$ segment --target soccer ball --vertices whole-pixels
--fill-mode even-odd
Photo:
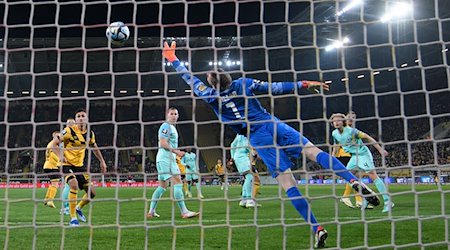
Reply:
[[[111,43],[115,45],[123,45],[128,39],[130,35],[130,32],[128,27],[122,22],[112,22],[106,31],[106,36]]]

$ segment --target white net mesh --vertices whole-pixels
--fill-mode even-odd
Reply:
[[[447,0],[403,1],[413,6],[411,11],[394,9],[398,1],[160,1],[10,1],[0,2],[0,74],[0,243],[5,249],[54,248],[68,249],[91,248],[137,249],[142,248],[240,248],[247,249],[312,248],[314,242],[309,225],[302,220],[260,162],[256,165],[261,172],[262,189],[257,201],[263,206],[253,210],[242,210],[238,205],[240,197],[239,174],[232,168],[226,178],[233,184],[226,192],[220,190],[213,169],[218,159],[226,162],[234,133],[217,119],[210,107],[195,96],[171,66],[161,59],[162,41],[177,41],[177,55],[193,74],[204,80],[210,70],[222,67],[236,78],[241,76],[270,81],[322,80],[332,87],[326,94],[313,95],[301,89],[298,94],[278,95],[264,94],[257,96],[269,112],[300,131],[314,143],[326,151],[330,150],[331,128],[327,118],[333,113],[353,110],[357,113],[356,127],[374,137],[390,154],[387,158],[373,152],[378,174],[390,184],[388,189],[396,205],[392,213],[382,214],[379,208],[364,211],[350,210],[338,201],[344,189],[332,174],[303,159],[296,160],[295,173],[304,196],[309,198],[316,217],[329,231],[327,246],[334,248],[428,248],[443,249],[449,246],[449,216],[450,130],[449,80],[450,4]],[[66,120],[79,108],[87,108],[92,129],[108,166],[108,173],[101,176],[98,160],[89,152],[86,163],[98,188],[97,198],[85,209],[89,221],[76,230],[67,228],[68,218],[42,205],[48,180],[43,172],[45,149],[53,131],[62,129]],[[175,204],[166,194],[158,206],[162,219],[148,221],[145,217],[156,177],[157,130],[165,118],[165,109],[173,105],[180,110],[179,132],[181,147],[196,147],[206,200],[188,199],[186,205],[203,213],[199,220],[181,221]],[[131,36],[123,47],[112,47],[104,36],[108,23],[121,20],[130,28]],[[55,199],[58,209],[63,204],[60,189]]]

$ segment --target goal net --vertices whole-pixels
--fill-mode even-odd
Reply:
[[[300,190],[320,223],[328,232],[327,247],[338,249],[446,249],[449,244],[450,185],[450,92],[449,88],[450,4],[448,0],[395,1],[379,0],[251,1],[69,1],[10,1],[0,2],[0,245],[7,249],[96,249],[100,248],[113,249],[311,249],[314,244],[314,234],[260,160],[255,160],[262,187],[256,195],[256,208],[240,208],[242,178],[234,165],[226,165],[230,157],[230,145],[236,134],[216,116],[210,106],[197,96],[161,54],[164,41],[177,42],[177,56],[193,75],[205,82],[208,72],[222,68],[235,79],[241,77],[277,82],[316,80],[329,84],[331,90],[314,95],[303,89],[284,95],[261,93],[256,96],[268,112],[299,131],[324,151],[331,153],[332,145],[330,116],[335,113],[356,112],[355,127],[374,138],[390,155],[382,157],[371,144],[377,173],[384,181],[395,208],[382,214],[382,205],[373,209],[348,208],[342,201],[346,181],[302,157],[295,159],[292,169]],[[104,175],[92,150],[87,150],[85,163],[98,195],[83,209],[88,221],[75,228],[69,227],[69,217],[60,211],[65,200],[61,183],[54,201],[56,210],[44,206],[44,198],[50,182],[43,168],[47,143],[52,140],[52,132],[64,129],[66,121],[80,108],[86,108],[89,118],[89,128],[93,131],[108,168]],[[191,185],[193,197],[185,196],[186,206],[202,215],[198,218],[182,220],[172,194],[165,193],[158,204],[160,218],[146,219],[153,191],[158,186],[156,162],[159,130],[168,107],[176,107],[180,115],[177,127],[181,149],[193,148],[196,153],[204,199],[197,196],[198,185]],[[105,35],[108,24],[119,20],[129,27],[131,36],[122,47],[111,45]],[[219,159],[227,169],[223,187],[215,170]],[[375,186],[367,175],[358,173],[360,179],[375,190]],[[347,196],[355,207],[355,193]]]

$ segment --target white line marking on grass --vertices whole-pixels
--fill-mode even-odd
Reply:
[[[232,219],[228,220],[224,219],[204,219],[200,221],[204,224],[224,224],[228,222],[243,223],[250,223],[252,224],[256,221],[253,219]],[[369,223],[371,219],[416,219],[419,218],[415,216],[394,216],[390,217],[386,216],[373,216],[365,218]],[[157,224],[171,224],[174,222],[171,220],[154,218],[156,219],[148,220],[147,219],[148,225]],[[176,217],[175,224],[197,224],[200,222],[196,219],[186,220],[181,220],[181,218]],[[280,218],[261,218],[256,220],[258,224],[270,222],[277,222],[281,223],[282,219]],[[27,226],[25,225],[35,226],[30,222],[8,222],[7,226]],[[37,226],[42,225],[50,225],[59,226],[62,224],[59,222],[50,222],[40,221],[36,223]],[[340,220],[347,222],[353,220],[360,220],[363,218],[359,216],[353,217],[339,217],[339,221]],[[120,221],[120,225],[144,225],[144,217],[142,223],[132,222],[126,222]],[[295,221],[304,222],[303,218],[297,217],[299,218],[284,218],[283,221]],[[325,224],[328,221],[333,221],[335,218],[326,218],[325,220],[322,216],[322,220]],[[111,224],[92,224],[92,226],[100,226],[109,225]],[[86,225],[90,225],[87,223],[81,223],[81,226]],[[4,221],[0,226],[1,227],[5,227]],[[428,216],[418,216],[421,218],[425,218]],[[64,222],[64,225],[67,226],[68,222]]]

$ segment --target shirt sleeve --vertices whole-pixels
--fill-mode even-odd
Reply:
[[[265,93],[269,93],[269,89],[273,95],[278,95],[291,93],[293,90],[302,88],[302,83],[301,81],[297,82],[273,82],[271,83],[254,79],[250,79],[249,78],[250,82],[247,82],[249,90]]]
[[[181,64],[179,60],[175,60],[177,61],[172,62],[172,66],[177,72],[181,74],[182,79],[191,87],[193,91],[196,96],[203,97],[202,99],[208,103],[210,103],[216,101],[216,97],[218,94],[218,92],[204,83],[198,78],[194,76],[189,72],[185,66]]]
[[[158,133],[158,138],[161,139],[169,139],[170,133],[170,125],[167,123],[163,123],[160,127]]]

